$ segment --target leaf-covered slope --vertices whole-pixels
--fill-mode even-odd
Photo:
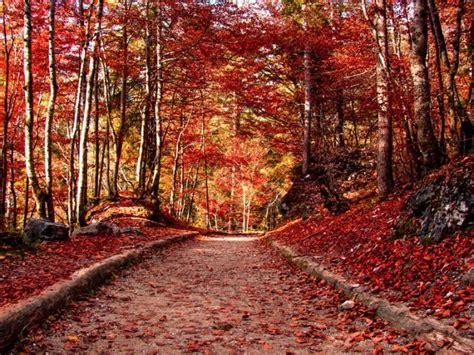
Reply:
[[[472,228],[454,234],[437,244],[423,246],[418,235],[410,235],[402,239],[394,238],[395,228],[410,194],[406,192],[379,204],[353,206],[349,211],[339,215],[328,215],[323,219],[317,216],[304,220],[293,221],[269,233],[270,237],[293,247],[303,254],[314,256],[333,270],[343,274],[374,292],[378,292],[392,300],[408,302],[411,307],[442,318],[450,318],[455,326],[465,329],[469,329],[469,319],[468,304],[474,300],[472,287],[463,283],[462,278],[474,264],[474,241]],[[443,169],[452,173],[456,163]],[[431,179],[440,175],[441,171],[432,175]]]

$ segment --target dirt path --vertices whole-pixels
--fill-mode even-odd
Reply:
[[[339,306],[344,300],[330,288],[293,268],[260,240],[242,237],[201,237],[195,240],[172,246],[124,272],[94,296],[75,303],[63,314],[50,318],[41,328],[35,330],[19,344],[17,350],[58,352],[69,351],[115,353],[176,353],[198,351],[204,353],[308,353],[318,351],[336,352],[353,351],[371,351],[375,349],[400,350],[405,343],[410,350],[419,344],[394,331],[359,305],[349,310],[341,310]]]

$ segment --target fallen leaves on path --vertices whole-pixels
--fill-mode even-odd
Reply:
[[[76,271],[127,249],[144,245],[152,241],[162,239],[169,236],[184,233],[183,230],[164,227],[140,227],[142,235],[130,235],[110,236],[106,235],[81,237],[74,237],[68,241],[58,242],[48,242],[37,244],[34,249],[26,251],[25,255],[11,255],[0,259],[0,307],[10,304],[37,294],[58,281],[66,279]],[[133,226],[134,220],[121,219],[119,224],[126,226]]]
[[[171,246],[125,272],[93,297],[72,304],[70,309],[35,330],[19,346],[19,350],[41,352],[51,350],[60,351],[116,352],[199,353],[233,353],[245,351],[253,353],[282,353],[364,351],[390,350],[392,346],[405,346],[411,350],[425,349],[424,342],[413,343],[414,339],[402,332],[395,331],[371,311],[356,302],[351,310],[340,310],[340,304],[346,299],[329,286],[294,267],[260,240],[241,241],[205,238]],[[78,342],[66,341],[66,335],[77,335]]]

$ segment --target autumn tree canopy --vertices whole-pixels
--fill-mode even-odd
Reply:
[[[0,113],[3,121],[0,160],[0,217],[4,227],[17,228],[33,215],[74,225],[86,223],[88,209],[101,200],[129,196],[152,200],[156,206],[189,223],[221,230],[249,230],[267,227],[293,176],[310,174],[312,163],[336,152],[359,149],[374,153],[379,197],[385,198],[397,184],[418,178],[453,158],[472,150],[473,32],[472,3],[461,0],[399,0],[323,1],[295,0],[273,1],[110,0],[1,0],[1,22]]]

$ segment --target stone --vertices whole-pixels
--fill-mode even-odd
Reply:
[[[396,236],[402,236],[419,235],[422,243],[427,244],[439,242],[447,236],[459,231],[465,230],[471,226],[474,221],[474,172],[470,163],[466,163],[461,166],[436,177],[414,192],[407,201],[403,209],[403,215],[397,225]]]
[[[141,228],[135,227],[123,227],[125,228],[121,228],[120,233],[123,234],[130,234],[141,235],[142,233],[140,229]]]
[[[474,286],[474,268],[471,268],[462,278],[462,282],[467,285],[472,286]]]
[[[106,234],[115,236],[121,233],[121,229],[116,225],[103,222],[94,222],[87,226],[74,230],[73,235],[76,236],[93,236]]]
[[[341,309],[345,310],[349,310],[354,308],[355,306],[355,302],[351,300],[346,300],[348,301],[343,302],[340,306]]]
[[[63,241],[69,239],[69,227],[63,224],[59,223],[55,223],[45,219],[29,219],[25,226],[24,232],[31,240],[38,241],[36,240],[45,241]]]

